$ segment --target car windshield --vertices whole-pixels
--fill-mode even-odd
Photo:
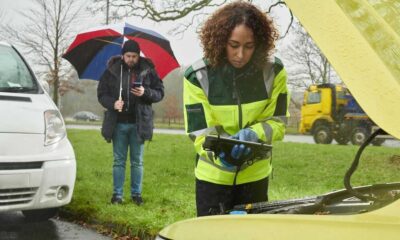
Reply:
[[[7,92],[30,93],[34,93],[38,92],[38,88],[37,84],[27,66],[18,54],[13,48],[6,46],[0,46],[0,92]]]

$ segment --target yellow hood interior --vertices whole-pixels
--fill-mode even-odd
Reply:
[[[395,137],[400,139],[400,29],[400,2],[384,0],[285,0],[288,6],[317,44],[340,76],[360,105],[373,121],[388,133]]]

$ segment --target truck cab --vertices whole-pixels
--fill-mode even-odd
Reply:
[[[308,90],[304,92],[304,99],[303,104],[301,110],[302,114],[302,118],[300,123],[300,127],[299,132],[304,133],[308,131],[313,127],[315,122],[319,120],[323,120],[328,122],[332,122],[331,111],[331,93],[330,89],[326,88],[319,88],[316,85],[310,86]]]
[[[304,93],[304,97],[303,104],[301,110],[301,120],[299,130],[301,133],[314,132],[322,133],[319,139],[322,142],[329,143],[333,140],[330,132],[330,126],[334,121],[335,112],[336,108],[331,106],[335,104],[336,99],[333,98],[335,91],[335,86],[330,84],[326,84],[324,85],[311,85]]]

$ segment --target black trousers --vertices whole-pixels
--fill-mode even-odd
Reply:
[[[225,210],[231,210],[235,205],[259,202],[268,201],[268,177],[261,180],[254,182],[242,184],[234,186],[222,185],[212,183],[196,179],[196,198],[197,216],[203,216],[219,214],[221,209],[221,204]]]

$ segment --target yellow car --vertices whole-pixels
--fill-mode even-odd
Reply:
[[[355,98],[371,119],[380,127],[395,138],[400,138],[400,27],[400,1],[396,0],[285,0],[287,5],[319,46],[352,93]],[[360,239],[367,240],[386,239],[400,239],[400,183],[366,186],[353,189],[349,185],[349,176],[347,176],[346,190],[309,198],[234,207],[241,213],[260,213],[258,214],[224,215],[196,218],[175,223],[162,229],[156,239],[266,239],[270,240],[305,239]]]

